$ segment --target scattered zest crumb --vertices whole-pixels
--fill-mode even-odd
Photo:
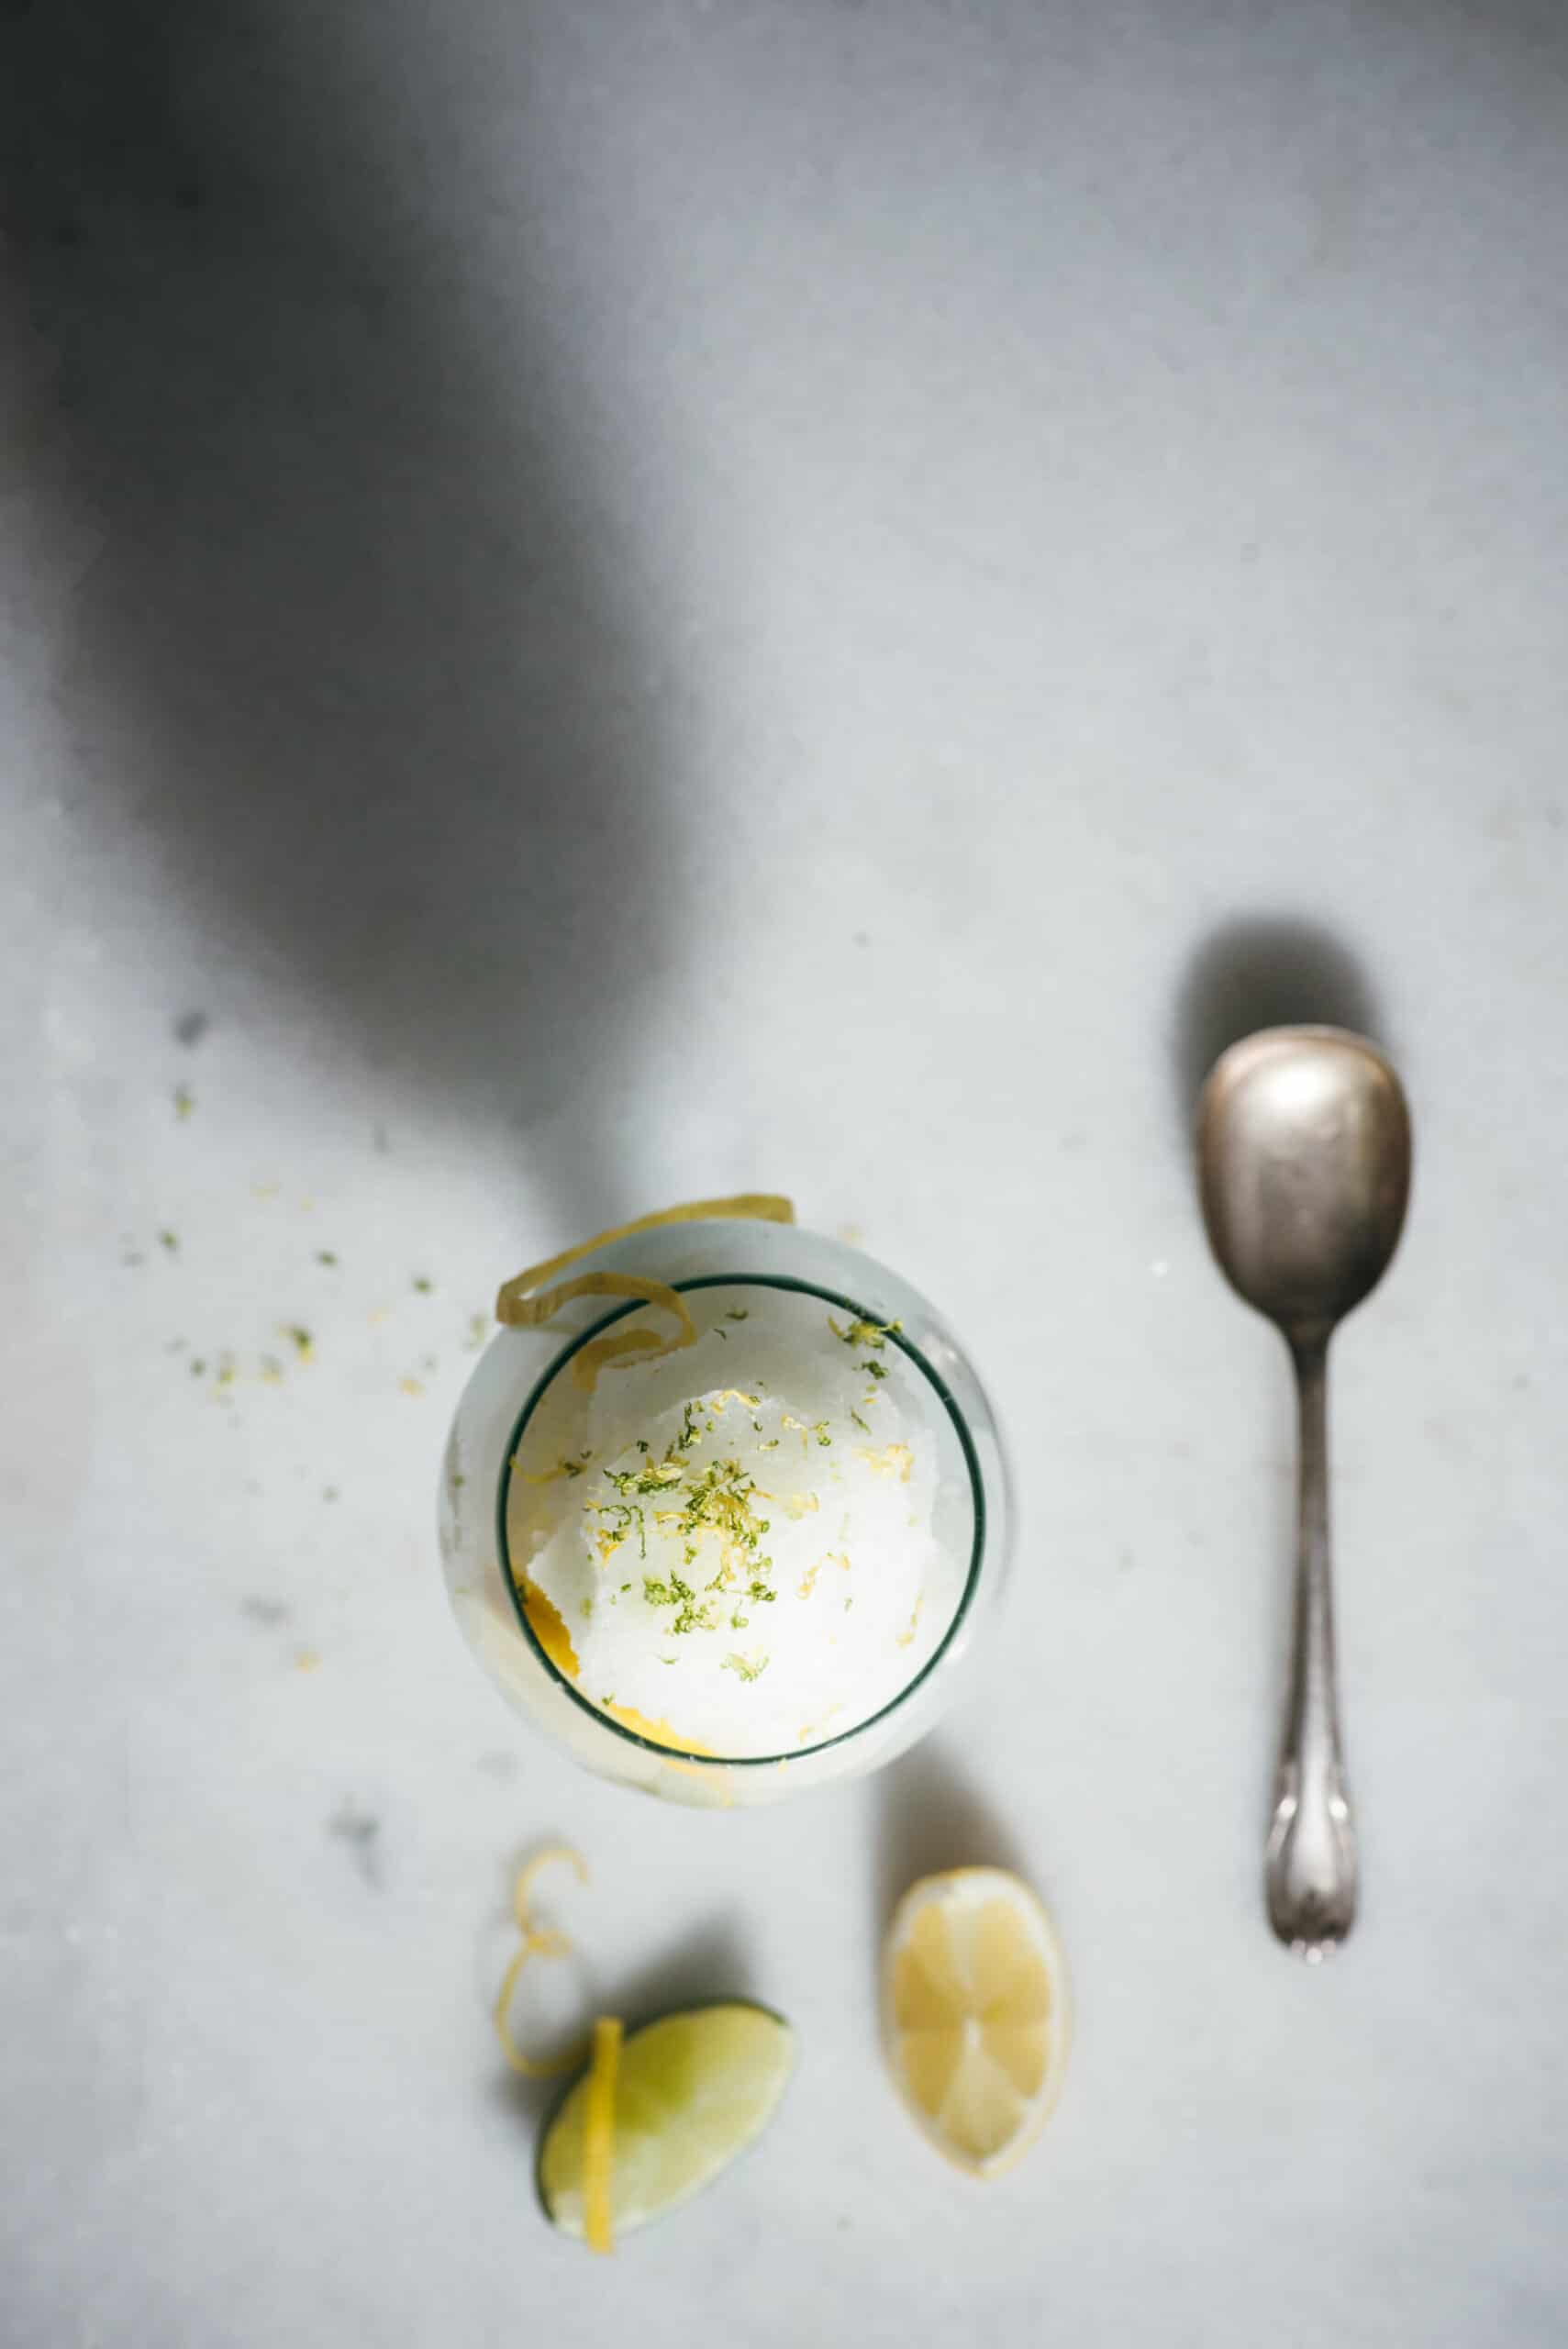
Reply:
[[[295,1669],[302,1673],[311,1673],[318,1670],[323,1660],[318,1651],[307,1648],[297,1651],[295,1657]]]
[[[834,1336],[851,1349],[863,1348],[874,1353],[884,1352],[886,1336],[901,1334],[902,1323],[898,1319],[886,1324],[879,1324],[865,1319],[858,1319],[851,1321],[847,1328],[840,1328],[836,1319],[828,1315],[828,1325]]]
[[[530,1474],[526,1472],[522,1473],[521,1481],[528,1486],[542,1486],[562,1476],[572,1480],[584,1475],[584,1469],[581,1463],[562,1456],[555,1466],[546,1471]],[[511,1464],[516,1470],[517,1464],[515,1454]],[[591,1457],[591,1453],[584,1453],[584,1459]]]
[[[423,1382],[412,1376],[404,1376],[399,1381],[399,1391],[411,1397],[420,1397],[427,1392]]]
[[[422,1275],[413,1277],[412,1286],[416,1293],[426,1295],[432,1293],[434,1284],[428,1277]]]
[[[175,1087],[172,1097],[175,1115],[178,1120],[183,1121],[189,1119],[195,1108],[195,1097],[187,1086],[182,1084]]]
[[[313,1361],[315,1354],[314,1341],[310,1330],[300,1325],[283,1325],[283,1334],[289,1338],[295,1348],[298,1359],[303,1363]]]
[[[749,1683],[757,1680],[767,1667],[769,1657],[756,1651],[751,1658],[733,1651],[723,1659],[721,1668],[734,1671],[741,1680]]]
[[[316,1259],[319,1264],[331,1268],[336,1268],[339,1261],[336,1252],[323,1249],[316,1252]]]
[[[178,1252],[180,1243],[176,1233],[170,1230],[162,1230],[157,1234],[160,1243],[167,1252],[172,1254]]]

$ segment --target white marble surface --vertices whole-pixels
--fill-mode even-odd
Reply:
[[[112,9],[91,1],[7,17],[0,115],[14,184],[4,299],[5,1253],[5,2337],[21,2344],[798,2343],[1547,2344],[1565,2329],[1562,1298],[1568,523],[1568,26],[1551,6],[1092,4],[613,5]],[[752,1818],[667,1811],[579,1778],[512,1724],[448,1623],[432,1548],[431,1486],[472,1313],[520,1263],[627,1211],[752,1182],[789,1188],[816,1224],[857,1227],[966,1329],[1014,1434],[1024,1526],[1008,1620],[965,1712],[884,1781]],[[1178,1105],[1187,1067],[1229,1016],[1356,1008],[1358,994],[1407,1070],[1419,1129],[1416,1212],[1396,1275],[1342,1345],[1337,1402],[1342,1637],[1367,1897],[1355,1944],[1316,1976],[1277,1954],[1260,1922],[1257,1863],[1283,1639],[1289,1425],[1275,1344],[1220,1288],[1194,1219]],[[574,1915],[597,1996],[615,2003],[749,1987],[799,2024],[799,2078],[766,2150],[679,2221],[595,2266],[534,2215],[528,2112],[500,2079],[487,2020],[512,1858],[543,1834],[578,1841],[596,1872]],[[873,2052],[871,1954],[884,1901],[922,1864],[1002,1853],[1048,1893],[1075,1965],[1081,2031],[1064,2105],[1035,2155],[988,2191],[950,2177],[900,2118]],[[221,1348],[240,1366],[229,1406],[207,1391]]]

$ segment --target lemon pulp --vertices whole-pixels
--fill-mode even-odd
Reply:
[[[901,2093],[921,2130],[948,2158],[975,2176],[994,2176],[1018,2156],[1040,2129],[1059,2093],[1067,2051],[1069,2023],[1064,1967],[1051,1923],[1038,1899],[1020,1880],[1003,1869],[972,1868],[920,1881],[904,1898],[889,1934],[884,1972],[884,2028],[889,2061]]]

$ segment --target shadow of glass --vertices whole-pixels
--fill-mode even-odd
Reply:
[[[956,1760],[949,1745],[941,1739],[926,1739],[907,1755],[884,1771],[874,1782],[878,1809],[872,1929],[879,1949],[898,1900],[922,1876],[972,1865],[995,1865],[1030,1878],[1030,1868],[1013,1829]]]
[[[357,53],[346,20],[232,5],[63,0],[11,16],[0,90],[0,152],[14,284],[52,373],[42,437],[59,455],[62,500],[90,525],[99,550],[77,589],[61,699],[72,731],[72,816],[84,840],[84,918],[119,919],[118,899],[165,892],[202,934],[217,988],[260,989],[331,1030],[379,1083],[503,1126],[587,1119],[556,1147],[568,1165],[612,1157],[589,1106],[594,1069],[632,1048],[656,1013],[678,863],[647,594],[633,592],[614,477],[567,356],[573,321],[539,254],[508,250],[502,291],[471,251],[460,156],[432,171],[417,94],[439,84],[441,19],[429,19],[430,55]],[[517,127],[515,196],[525,231],[546,217],[549,158],[535,91]],[[596,1165],[601,1215],[626,1206]]]
[[[1384,1042],[1384,1014],[1368,974],[1355,953],[1325,928],[1299,917],[1240,918],[1214,930],[1194,952],[1178,989],[1172,1031],[1172,1063],[1178,1113],[1184,1130],[1190,1127],[1204,1082],[1221,1052],[1242,1037],[1262,1028],[1301,1024],[1331,1024]]]

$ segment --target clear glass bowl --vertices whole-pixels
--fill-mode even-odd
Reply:
[[[655,1743],[602,1712],[548,1657],[527,1620],[506,1550],[509,1464],[534,1405],[586,1338],[645,1307],[580,1300],[565,1308],[550,1330],[497,1330],[462,1395],[448,1441],[439,1503],[439,1543],[452,1608],[473,1651],[514,1708],[596,1775],[677,1801],[712,1808],[755,1804],[867,1773],[898,1755],[931,1727],[951,1700],[964,1659],[1000,1593],[1009,1537],[1006,1479],[997,1429],[979,1382],[947,1325],[907,1282],[855,1249],[797,1227],[744,1220],[717,1220],[647,1230],[609,1243],[572,1269],[638,1273],[681,1289],[728,1283],[808,1291],[852,1318],[901,1326],[895,1341],[929,1383],[952,1429],[968,1495],[957,1516],[969,1558],[962,1593],[940,1645],[897,1695],[857,1726],[785,1754],[718,1759]]]

